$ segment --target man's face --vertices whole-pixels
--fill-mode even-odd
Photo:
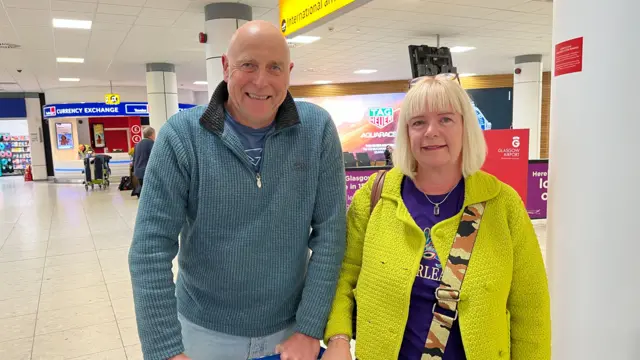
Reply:
[[[278,109],[286,97],[290,79],[290,73],[293,65],[290,61],[288,49],[282,39],[261,38],[256,36],[239,39],[233,52],[228,55],[224,55],[222,59],[223,63],[224,78],[228,85],[229,100],[240,121],[257,124],[267,124],[274,119]]]

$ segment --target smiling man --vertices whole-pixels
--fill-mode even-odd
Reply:
[[[267,22],[255,21],[243,25],[235,34],[223,59],[224,79],[214,93],[208,106],[195,108],[175,115],[160,130],[145,173],[145,193],[141,200],[129,258],[140,339],[145,360],[180,360],[249,359],[280,352],[283,360],[316,360],[334,293],[345,245],[345,181],[340,142],[335,126],[327,112],[313,104],[294,101],[288,91],[292,63],[286,41],[275,26]],[[171,261],[178,254],[179,271],[176,285],[172,282]]]

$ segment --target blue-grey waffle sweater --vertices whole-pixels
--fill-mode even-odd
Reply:
[[[207,105],[176,113],[159,131],[146,171],[129,259],[138,327],[145,360],[165,360],[184,351],[178,312],[193,323],[211,330],[237,336],[259,337],[274,333],[294,324],[298,332],[321,339],[330,309],[345,248],[345,180],[340,141],[335,125],[326,111],[312,103],[294,102],[290,93],[279,109],[274,130],[266,140],[260,173],[256,173],[235,133],[225,125],[223,106],[228,96],[226,83],[222,82]],[[179,275],[174,286],[171,261],[178,253]]]

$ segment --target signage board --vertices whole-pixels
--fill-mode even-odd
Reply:
[[[120,104],[120,95],[118,94],[106,94],[105,97],[105,104],[110,105],[116,105]]]
[[[133,116],[149,116],[148,103],[144,102],[129,103],[122,102],[117,105],[109,105],[101,103],[81,103],[55,104],[45,105],[43,108],[44,117],[49,119],[52,118],[77,117],[94,117]],[[179,111],[187,110],[196,106],[191,104],[179,104]]]
[[[287,37],[300,34],[304,31],[308,31],[342,15],[372,0],[279,0],[279,22],[282,34]]]
[[[528,170],[528,179],[527,208],[530,218],[535,219],[547,219],[547,206],[548,174],[548,160],[530,160]]]
[[[527,198],[527,187],[529,163],[529,129],[509,129],[505,130],[487,130],[483,132],[487,143],[487,156],[482,169],[487,172],[494,175],[500,180],[514,188],[518,193],[526,205]]]

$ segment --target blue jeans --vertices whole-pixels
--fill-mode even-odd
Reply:
[[[274,334],[265,337],[255,338],[242,337],[229,335],[213,331],[194,324],[186,319],[180,313],[178,315],[182,328],[183,343],[185,347],[185,354],[193,360],[244,360],[257,358],[274,354],[276,346],[287,340],[294,332],[294,326]]]

